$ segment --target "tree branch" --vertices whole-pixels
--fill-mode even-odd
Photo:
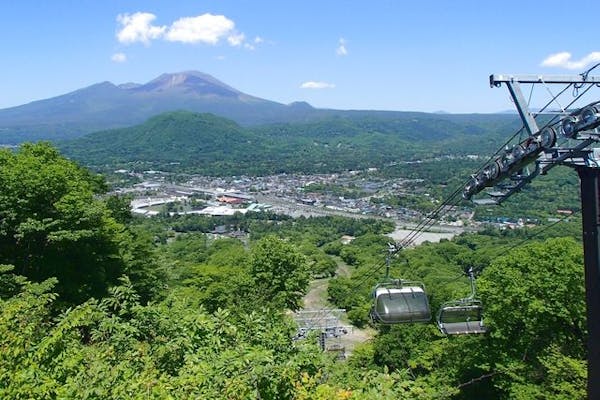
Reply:
[[[503,373],[503,371],[493,371],[493,372],[486,374],[476,378],[474,378],[467,382],[459,384],[456,389],[460,389],[462,388],[470,385],[483,380],[494,376]]]

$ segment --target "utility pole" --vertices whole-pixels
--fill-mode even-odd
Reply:
[[[492,162],[473,175],[463,190],[463,198],[469,200],[484,189],[493,187],[504,181],[499,190],[487,192],[488,198],[472,200],[477,204],[500,204],[541,174],[545,174],[556,165],[570,166],[577,171],[580,179],[586,297],[588,338],[587,347],[588,374],[587,393],[589,399],[600,399],[600,150],[591,146],[600,142],[600,95],[596,100],[582,107],[575,107],[575,103],[591,88],[600,86],[600,76],[590,76],[589,72],[600,65],[596,65],[582,74],[573,76],[511,75],[490,75],[490,85],[494,87],[507,86],[527,134],[527,138],[507,149]],[[542,85],[551,94],[550,86],[558,84],[566,86],[562,93],[571,86],[575,99],[563,109],[557,99],[559,95],[553,95],[550,104],[554,103],[559,106],[559,111],[532,113],[521,90],[521,84],[531,84],[532,90],[537,85]],[[540,128],[536,119],[537,115],[548,115],[549,121]],[[559,135],[566,139],[562,145],[555,146]]]

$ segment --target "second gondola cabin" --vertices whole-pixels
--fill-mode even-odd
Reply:
[[[449,335],[472,334],[482,334],[487,332],[487,328],[484,324],[482,315],[483,309],[481,301],[472,299],[465,299],[460,301],[447,303],[442,306],[438,315],[437,321],[438,327],[443,334]]]

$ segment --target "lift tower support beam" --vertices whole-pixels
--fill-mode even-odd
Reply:
[[[527,106],[527,103],[523,95],[519,84],[514,82],[508,81],[506,84],[513,99],[515,105],[520,116],[529,135],[533,135],[535,133],[539,131],[536,121]]]
[[[588,363],[587,369],[588,375],[588,382],[587,389],[589,399],[600,399],[600,169],[581,166],[576,168],[580,178],[584,253],[587,317],[588,337],[587,341]]]
[[[588,399],[600,399],[600,150],[591,146],[600,142],[600,126],[598,122],[600,100],[587,106],[593,106],[592,111],[593,123],[586,123],[574,133],[564,135],[570,139],[579,140],[579,145],[546,149],[536,160],[536,168],[542,175],[556,165],[566,165],[576,169],[580,179],[582,224],[586,297],[587,336],[587,393]],[[520,88],[520,84],[566,84],[578,88],[588,85],[600,86],[600,76],[589,76],[590,71],[600,66],[600,62],[582,74],[571,76],[513,75],[494,74],[490,76],[490,86],[499,88],[503,83],[507,86],[526,130],[531,136],[539,129],[534,116],[531,112]],[[498,204],[520,190],[523,185],[515,187],[494,202]],[[512,172],[510,168],[505,172],[501,171],[500,177],[492,178],[492,184],[500,179],[507,179]],[[476,194],[487,186],[487,181],[477,185]],[[570,118],[570,110],[562,110],[563,118]],[[470,198],[474,193],[466,187],[464,192]],[[528,179],[522,183],[527,184],[532,179]],[[583,108],[576,111],[582,112]]]

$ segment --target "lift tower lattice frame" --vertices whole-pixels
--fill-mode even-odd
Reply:
[[[600,143],[600,99],[581,108],[569,109],[551,113],[554,117],[540,129],[536,120],[536,114],[531,112],[521,90],[521,84],[538,84],[546,85],[557,84],[572,86],[575,91],[592,85],[600,88],[600,76],[590,76],[589,72],[600,65],[598,64],[582,74],[573,76],[511,75],[490,75],[490,85],[494,87],[507,86],[528,136],[524,141],[510,148],[472,177],[463,190],[463,198],[469,199],[487,187],[497,186],[502,181],[510,180],[510,184],[504,184],[499,191],[487,193],[491,198],[473,201],[482,204],[499,204],[520,190],[537,176],[546,173],[556,165],[565,165],[573,168],[578,172],[580,184],[586,299],[588,336],[587,341],[587,355],[588,367],[587,394],[589,399],[600,399],[600,149],[592,145]],[[556,146],[557,133],[569,140],[560,146]],[[535,164],[535,169],[529,173],[528,164]]]

